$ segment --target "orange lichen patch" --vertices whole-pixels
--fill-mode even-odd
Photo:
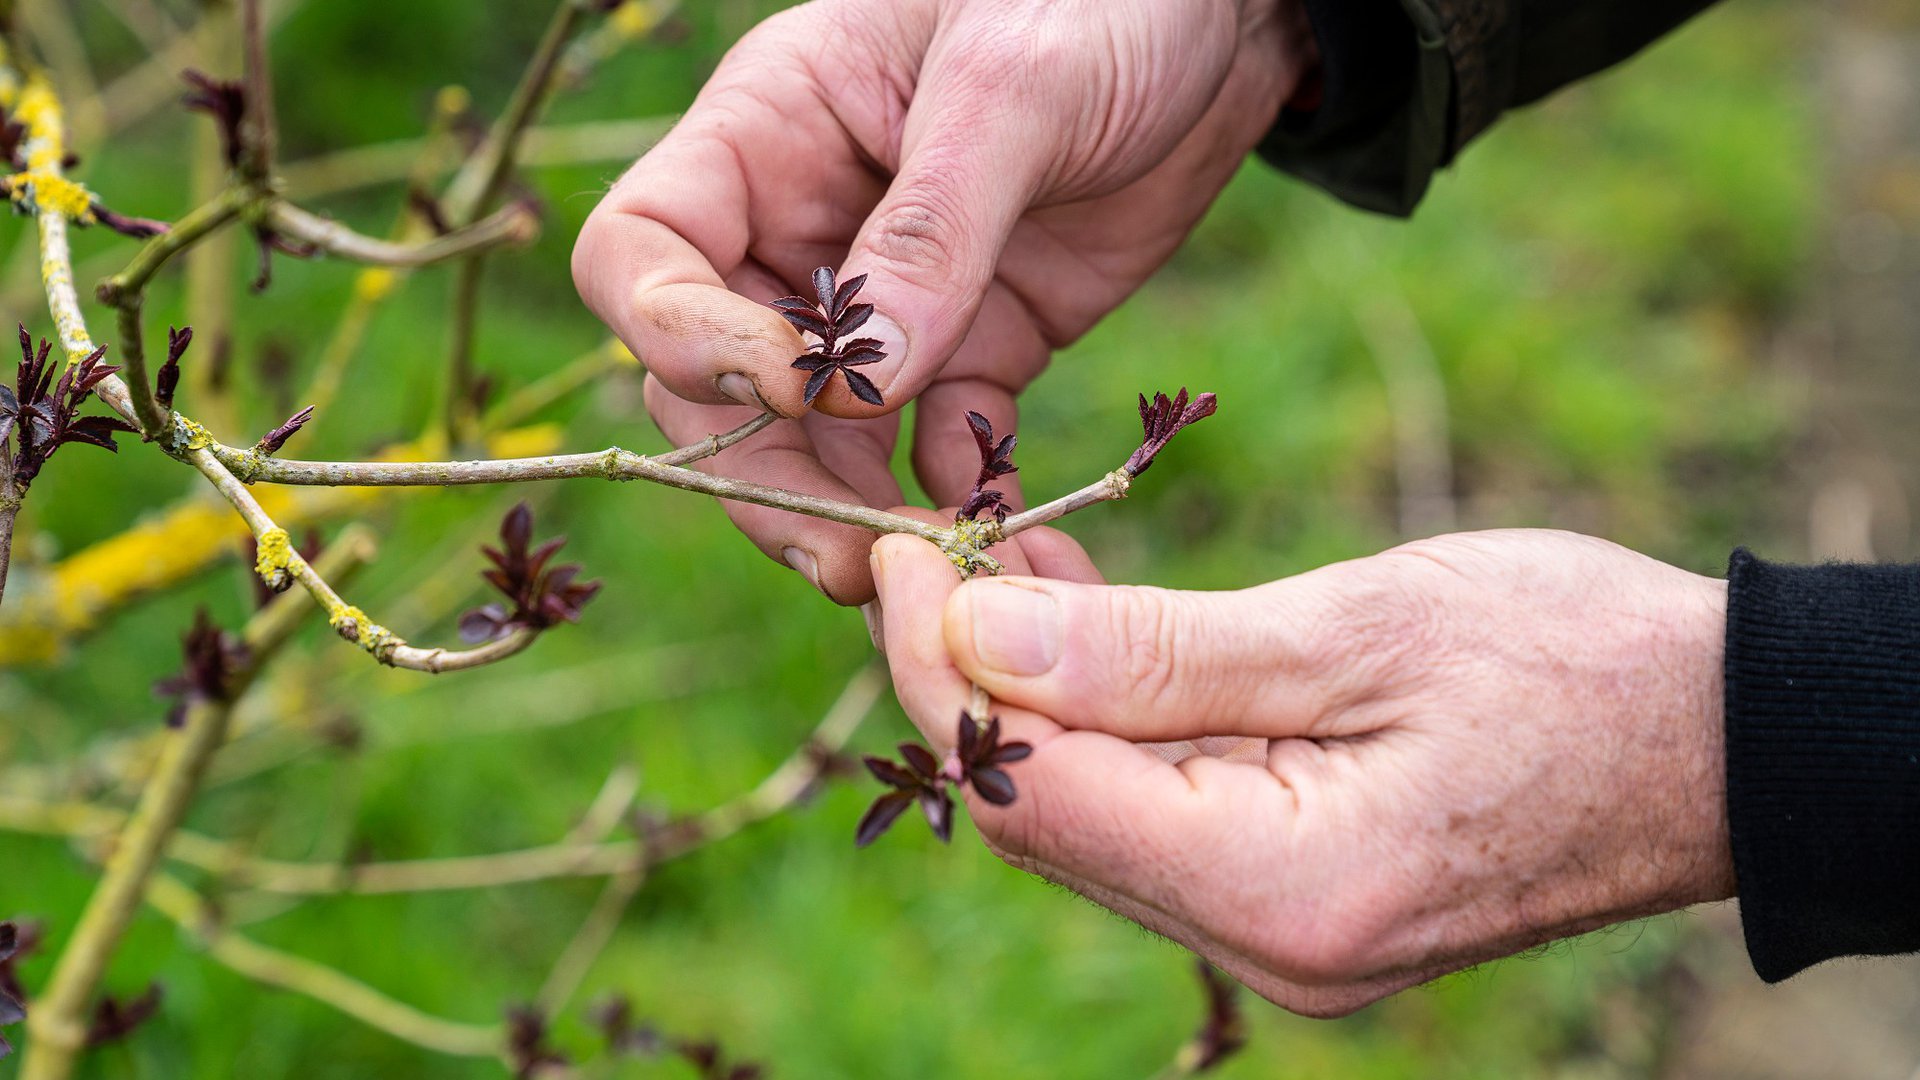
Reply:
[[[111,613],[138,600],[191,579],[227,557],[241,553],[248,534],[242,521],[221,501],[198,497],[180,503],[112,537],[73,554],[39,573],[21,565],[0,614],[0,668],[55,660],[75,641],[97,628]],[[254,490],[263,509],[284,529],[335,519],[372,508],[381,501],[414,489],[348,488],[282,488],[262,485]],[[488,454],[499,457],[538,456],[558,449],[562,431],[555,425],[535,425],[501,433],[488,441]],[[428,441],[396,445],[377,455],[381,461],[432,460],[435,449]]]

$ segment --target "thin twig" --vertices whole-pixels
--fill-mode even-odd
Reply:
[[[542,410],[634,360],[633,356],[617,338],[610,338],[600,345],[541,377],[518,388],[487,413],[481,424],[483,435],[522,424]]]
[[[268,223],[278,231],[340,257],[370,265],[413,269],[486,251],[504,245],[523,245],[533,240],[538,232],[538,217],[524,205],[510,205],[466,227],[417,243],[400,242],[364,235],[339,222],[316,215],[285,202],[275,201],[266,212]]]
[[[1094,483],[1052,501],[1011,516],[998,526],[996,540],[1003,540],[1031,528],[1048,524],[1069,514],[1102,502],[1125,499],[1133,478],[1123,470],[1115,470]]]
[[[951,541],[952,531],[907,517],[859,505],[699,472],[615,447],[588,453],[515,459],[430,462],[330,462],[266,458],[222,445],[210,451],[230,470],[250,483],[337,487],[446,486],[528,482],[574,478],[639,479],[731,500],[784,509],[884,533],[908,533],[939,544]],[[715,441],[716,437],[688,448],[696,460]]]
[[[62,1080],[71,1073],[76,1053],[86,1044],[86,1009],[163,855],[167,852],[213,758],[226,741],[234,700],[291,635],[305,607],[287,598],[258,612],[242,635],[250,650],[242,668],[231,675],[228,700],[201,700],[190,705],[181,728],[167,739],[136,807],[116,839],[102,875],[59,957],[43,994],[29,1020],[35,1046],[25,1065],[22,1080]]]
[[[243,49],[243,77],[246,90],[246,107],[241,119],[243,153],[239,171],[256,189],[264,189],[271,175],[277,140],[271,71],[268,55],[267,32],[262,12],[262,0],[240,0]]]
[[[442,433],[448,447],[461,448],[467,446],[474,435],[480,403],[476,401],[474,350],[478,329],[480,294],[485,262],[481,256],[463,260],[455,270],[448,324],[449,328],[446,387],[442,404]]]
[[[182,818],[211,759],[225,739],[231,707],[227,702],[197,702],[188,712],[182,731],[169,743],[128,825],[118,840],[102,876],[61,953],[46,986],[27,1022],[33,1038],[21,1080],[64,1080],[71,1073],[76,1055],[86,1042],[86,1015],[94,992],[137,909],[172,834]]]
[[[197,243],[216,230],[240,217],[251,199],[244,189],[229,187],[222,190],[211,200],[185,215],[166,232],[148,240],[136,253],[125,269],[101,282],[96,291],[99,300],[110,305],[118,304],[127,296],[144,290],[161,267],[174,256]]]
[[[449,221],[458,226],[474,221],[500,193],[515,164],[522,139],[551,93],[562,50],[583,15],[585,6],[575,0],[559,0],[542,38],[521,77],[505,109],[490,130],[485,142],[450,184],[443,205]]]
[[[260,983],[307,996],[404,1041],[445,1054],[470,1057],[499,1057],[504,1051],[504,1034],[498,1026],[466,1024],[428,1015],[328,966],[261,945],[232,931],[219,928],[215,914],[193,891],[176,879],[162,874],[154,880],[146,898],[155,908],[177,924],[201,938],[209,956],[238,973]]]
[[[544,1015],[555,1016],[567,1006],[617,930],[621,918],[647,880],[647,869],[643,864],[617,872],[605,882],[593,906],[555,963],[535,999],[536,1004]]]
[[[430,135],[357,146],[283,164],[278,171],[289,197],[311,200],[385,183],[434,179],[452,170],[454,164],[435,160],[424,176],[415,169],[421,155],[431,150],[434,138]],[[523,169],[631,161],[656,143],[680,119],[675,115],[632,120],[590,121],[530,128],[524,135],[516,163]]]
[[[5,591],[10,569],[10,559],[16,518],[21,502],[13,477],[11,463],[6,449],[0,445],[0,602],[4,602]]]

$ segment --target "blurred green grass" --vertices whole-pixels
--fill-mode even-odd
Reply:
[[[1463,526],[1554,525],[1596,532],[1700,571],[1718,571],[1730,546],[1770,534],[1766,496],[1797,422],[1762,359],[1768,334],[1790,313],[1819,215],[1820,179],[1799,44],[1809,15],[1782,3],[1715,10],[1622,71],[1509,119],[1440,181],[1413,223],[1368,218],[1250,163],[1177,259],[1133,301],[1059,358],[1023,403],[1023,480],[1035,496],[1067,489],[1109,468],[1134,441],[1133,392],[1186,384],[1220,393],[1222,415],[1189,433],[1129,501],[1068,523],[1113,579],[1230,589],[1395,543],[1394,419],[1366,323],[1382,298],[1413,314],[1445,385]],[[745,788],[787,753],[871,652],[858,614],[833,608],[736,537],[712,503],[652,488],[581,483],[536,491],[543,521],[607,587],[581,627],[551,635],[517,663],[441,681],[379,670],[312,630],[249,705],[303,736],[291,763],[222,786],[201,802],[192,825],[286,857],[423,857],[542,844],[564,833],[616,762],[639,763],[650,803],[695,810]],[[857,785],[658,873],[591,974],[587,996],[618,988],[671,1031],[712,1035],[783,1077],[1132,1077],[1152,1074],[1196,1024],[1200,1005],[1183,952],[1000,864],[965,836],[945,850],[911,828],[855,854],[850,831],[868,793]],[[1679,916],[1467,973],[1333,1024],[1253,1008],[1253,1043],[1223,1077],[1493,1077],[1636,1069],[1597,1050],[1602,1003],[1633,991],[1684,929]],[[546,6],[331,0],[301,5],[275,42],[287,155],[414,134],[438,86],[464,83],[484,110],[499,106]],[[245,928],[260,939],[328,962],[429,1011],[480,1022],[533,993],[598,891],[583,880],[448,895],[314,900]],[[261,991],[203,960],[166,923],[144,915],[109,980],[121,992],[164,981],[167,1007],[132,1043],[89,1059],[92,1076],[494,1076],[496,1066],[431,1057],[295,996]],[[151,730],[162,712],[147,686],[176,667],[176,638],[197,603],[235,624],[246,609],[239,562],[122,615],[59,667],[0,675],[0,761],[58,761],[106,734]],[[480,360],[511,389],[593,344],[602,333],[573,296],[565,264],[573,233],[618,165],[539,173],[552,217],[537,247],[491,264]],[[445,277],[426,272],[381,312],[335,415],[324,416],[307,451],[351,454],[417,430],[431,412],[444,343]],[[132,448],[115,458],[75,450],[36,484],[16,587],[43,561],[103,537],[200,485],[157,454]],[[478,585],[474,549],[517,493],[470,490],[395,500],[376,517],[385,555],[353,591],[378,613],[426,579]],[[726,44],[769,5],[734,1],[691,12],[682,44],[629,50],[553,111],[555,121],[649,115],[682,109]],[[280,261],[270,294],[240,298],[236,380],[248,431],[277,421],[250,360],[280,341],[304,374],[352,283],[347,267]],[[92,152],[84,175],[122,211],[166,216],[184,205],[189,120],[172,109]],[[86,864],[57,842],[0,835],[0,908],[69,926],[92,880]],[[576,446],[659,446],[625,377],[552,411]],[[75,9],[102,74],[125,69],[141,51],[102,9]],[[391,185],[323,207],[366,228],[382,228],[400,201]],[[419,641],[450,639],[455,605],[395,628]],[[863,731],[860,746],[883,747],[908,730],[890,704]],[[182,318],[177,277],[149,305],[151,325]],[[344,723],[364,734],[350,749],[309,734]],[[111,237],[85,235],[79,255],[127,248]],[[567,1017],[561,1042],[590,1046],[585,1025]],[[43,308],[4,312],[45,331]]]

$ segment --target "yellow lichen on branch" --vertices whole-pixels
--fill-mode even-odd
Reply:
[[[106,616],[138,599],[189,580],[232,555],[249,532],[225,504],[198,498],[183,502],[112,537],[77,552],[37,573],[31,564],[16,567],[6,606],[0,609],[0,668],[56,660],[72,642],[97,628]],[[370,509],[403,490],[370,488],[310,489],[257,488],[260,504],[284,529],[329,520]],[[555,451],[562,440],[559,427],[536,425],[503,432],[489,440],[488,451],[501,456],[538,455]],[[379,455],[384,461],[430,460],[436,449],[422,442],[391,447]]]

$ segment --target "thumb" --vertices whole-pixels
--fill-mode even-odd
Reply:
[[[821,409],[836,415],[861,418],[897,408],[926,388],[964,342],[994,276],[1006,240],[1039,191],[1053,139],[1044,129],[1053,123],[1030,109],[1007,105],[1005,86],[993,87],[986,73],[996,69],[992,58],[941,63],[924,75],[904,123],[900,165],[887,191],[860,228],[840,277],[869,276],[859,298],[876,309],[861,334],[879,339],[886,358],[864,372],[878,385],[888,404],[871,407],[838,387],[821,398]]]
[[[1143,587],[1085,585],[1045,579],[1004,577],[969,581],[949,597],[943,614],[944,641],[956,667],[999,700],[1049,716],[1066,728],[1093,728],[1133,741],[1172,741],[1220,734],[1270,738],[1303,734],[1322,711],[1294,619],[1269,590],[1207,594]]]

